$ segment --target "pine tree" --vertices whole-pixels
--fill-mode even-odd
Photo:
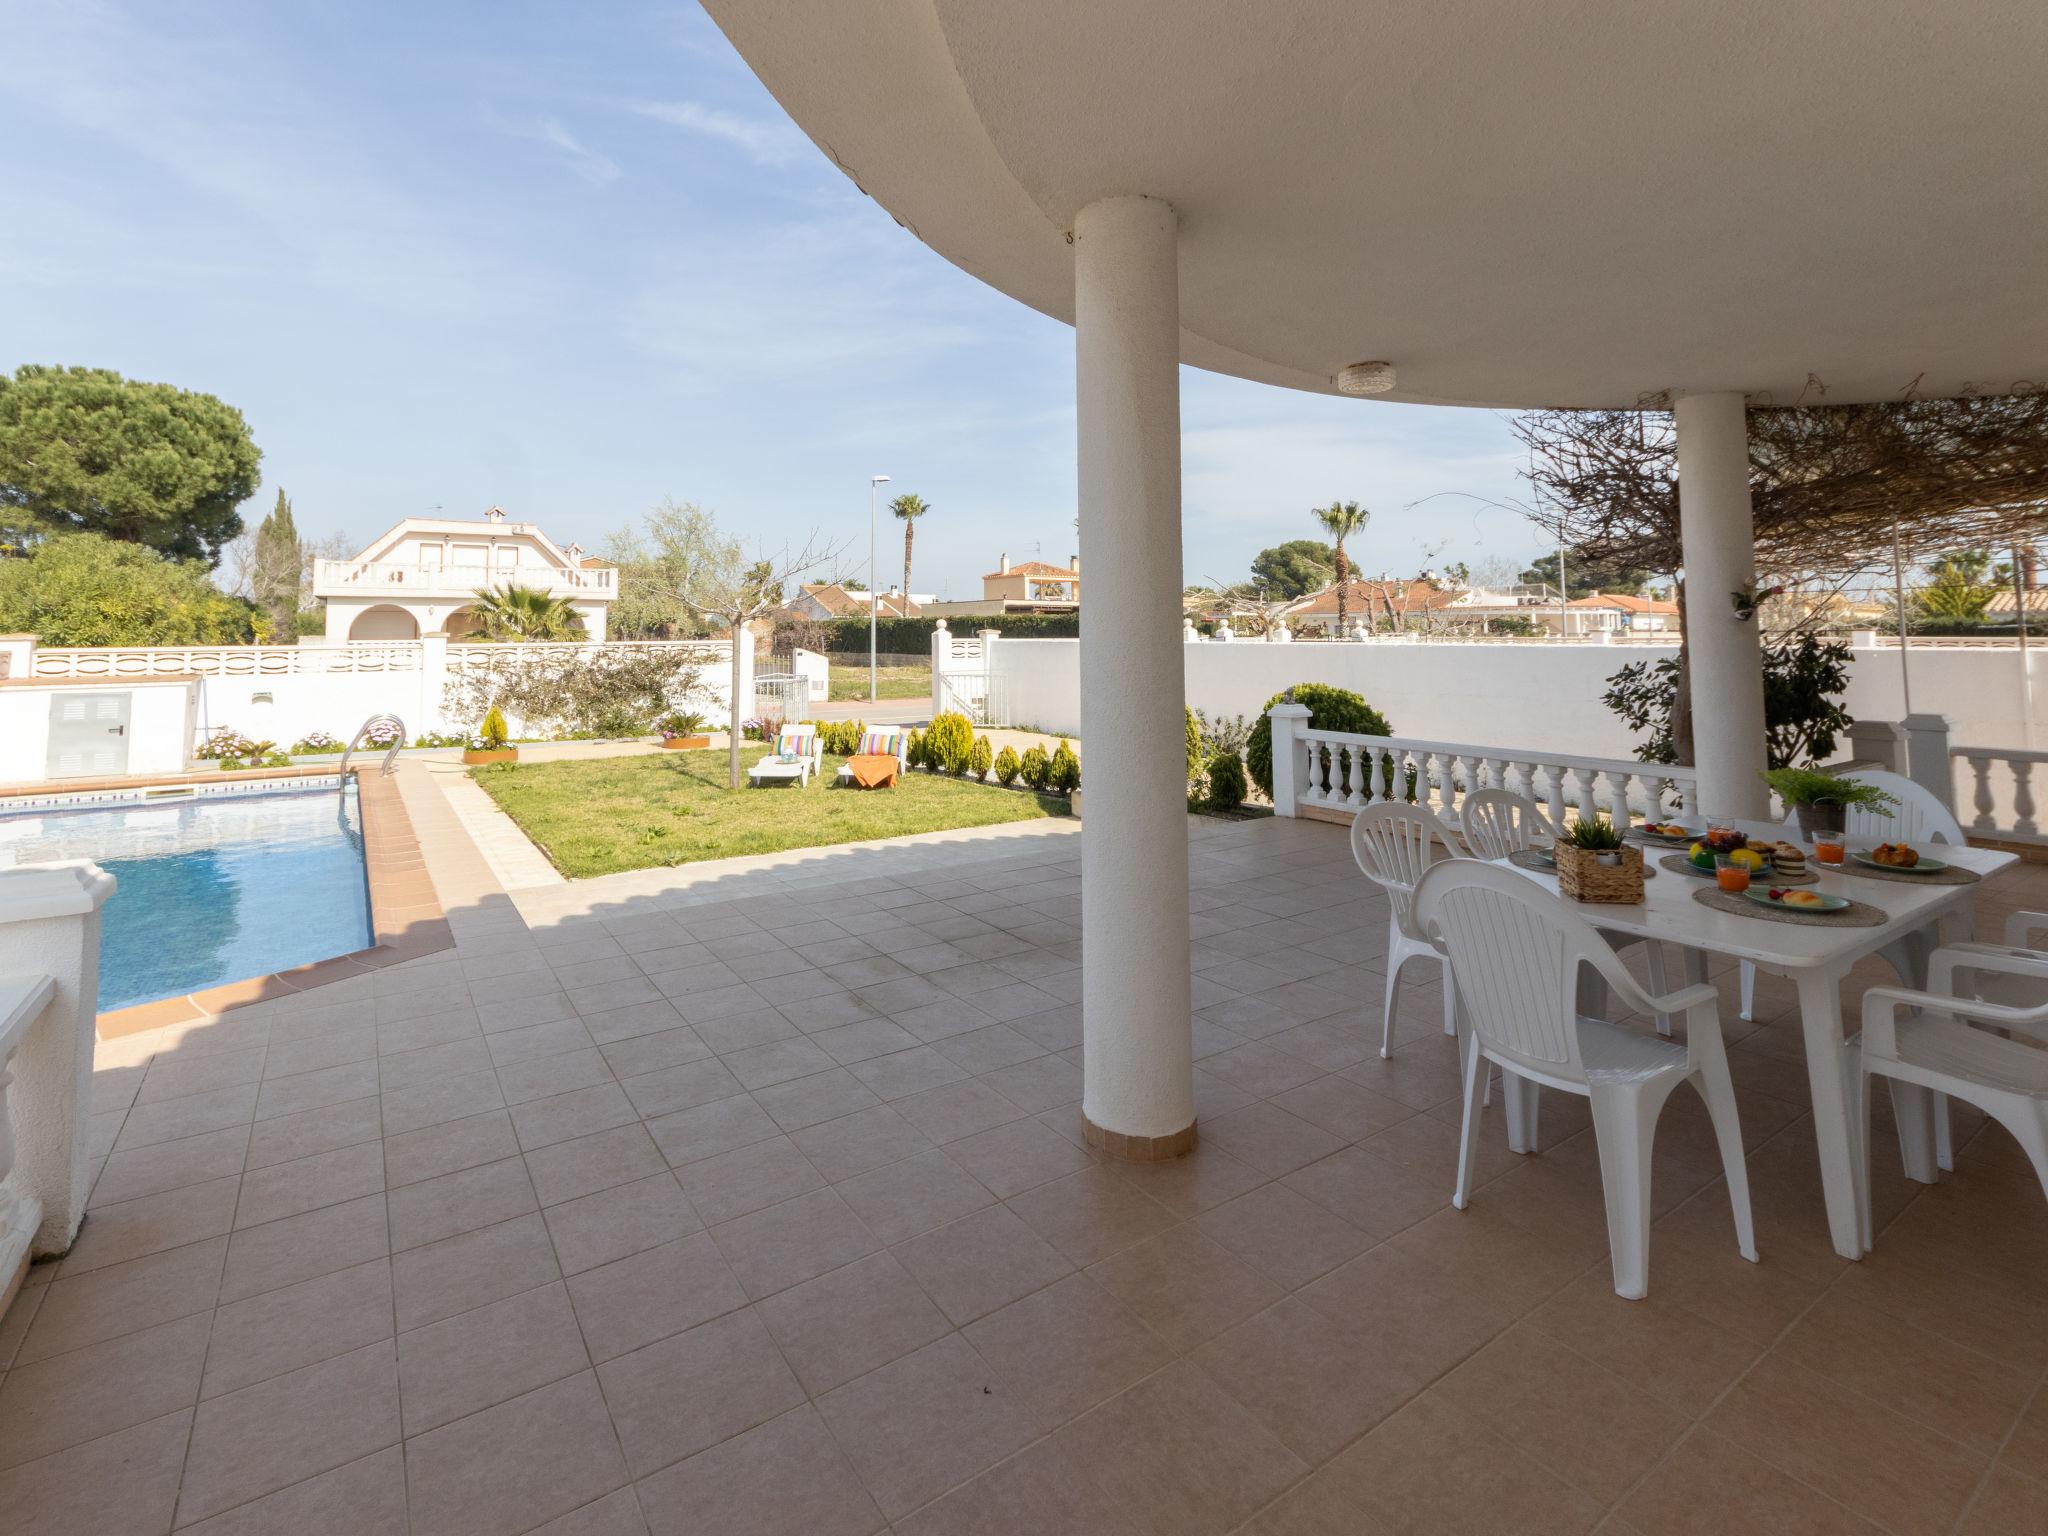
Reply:
[[[265,616],[268,640],[274,644],[295,643],[301,572],[301,549],[290,501],[280,488],[273,511],[265,517],[257,530],[254,565],[250,578],[253,598]]]

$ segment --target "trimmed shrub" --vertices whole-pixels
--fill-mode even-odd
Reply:
[[[1354,692],[1324,684],[1302,683],[1292,689],[1295,701],[1310,710],[1310,726],[1314,729],[1377,736],[1390,736],[1393,730],[1385,718]],[[1272,794],[1271,723],[1267,711],[1286,700],[1285,692],[1268,699],[1247,740],[1246,755],[1250,776],[1266,795]]]
[[[818,730],[821,751],[826,754],[844,757],[853,755],[857,752],[866,728],[863,721],[804,721]]]
[[[978,781],[985,780],[993,765],[994,755],[992,745],[986,735],[976,736],[971,749],[968,766],[970,776]]]
[[[1234,753],[1218,751],[1206,765],[1208,790],[1207,801],[1210,808],[1225,813],[1234,812],[1242,806],[1248,791],[1248,780],[1243,763]]]
[[[967,772],[973,749],[974,735],[972,725],[964,715],[949,711],[937,715],[932,721],[926,735],[926,748],[930,769],[959,775]]]
[[[927,767],[927,757],[923,733],[913,729],[905,740],[904,759],[906,766],[913,769]]]
[[[508,743],[509,732],[506,720],[501,710],[494,705],[486,712],[477,733],[477,742],[483,750],[503,750]]]
[[[994,756],[993,771],[999,783],[1006,788],[1012,785],[1020,773],[1021,765],[1018,755],[1012,747],[1006,746]]]
[[[1079,787],[1081,780],[1081,766],[1078,758],[1065,739],[1061,738],[1049,762],[1047,785],[1052,791],[1064,795],[1070,795]]]
[[[1020,761],[1020,773],[1027,786],[1033,790],[1043,792],[1047,788],[1050,763],[1050,758],[1041,746],[1034,745],[1026,750]]]

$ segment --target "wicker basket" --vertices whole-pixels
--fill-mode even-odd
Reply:
[[[1568,898],[1587,903],[1620,904],[1642,903],[1645,898],[1643,855],[1639,847],[1629,843],[1618,851],[1619,863],[1602,864],[1596,851],[1579,848],[1561,839],[1554,846],[1560,892]]]

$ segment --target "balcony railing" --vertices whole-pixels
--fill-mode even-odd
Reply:
[[[1967,833],[2000,841],[2048,844],[2048,828],[2043,825],[2040,797],[2048,788],[2048,751],[1971,746],[1950,748],[1958,816]]]
[[[313,585],[317,596],[377,593],[432,595],[466,595],[509,583],[538,588],[560,596],[610,596],[616,591],[616,570],[610,567],[566,568],[528,566],[496,567],[485,565],[430,565],[398,562],[316,560]]]
[[[1481,789],[1500,788],[1520,793],[1546,806],[1553,821],[1562,824],[1569,810],[1588,818],[1605,811],[1620,825],[1633,814],[1684,820],[1696,804],[1696,770],[1686,767],[1398,737],[1381,737],[1311,729],[1301,706],[1276,706],[1272,712],[1275,813],[1285,816],[1322,812],[1348,816],[1369,805],[1384,800],[1417,801],[1454,818],[1466,796]]]

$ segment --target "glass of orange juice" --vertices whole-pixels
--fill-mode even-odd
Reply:
[[[1823,864],[1840,865],[1844,862],[1845,836],[1841,833],[1824,831],[1816,833],[1814,844],[1816,861]]]
[[[1729,854],[1718,854],[1716,858],[1716,877],[1718,886],[1723,892],[1740,893],[1746,891],[1750,883],[1750,870],[1747,864],[1734,860]]]

